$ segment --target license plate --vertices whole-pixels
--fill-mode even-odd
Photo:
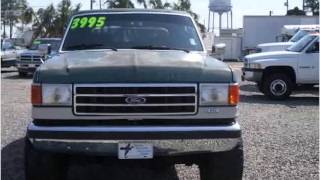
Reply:
[[[139,143],[119,143],[118,146],[118,158],[121,159],[152,159],[153,157],[153,147],[151,144]]]
[[[34,64],[29,64],[29,67],[36,67],[36,65]]]

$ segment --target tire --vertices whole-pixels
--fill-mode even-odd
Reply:
[[[200,174],[200,176],[201,180],[242,180],[243,168],[243,148],[242,141],[236,148],[230,151],[225,152],[221,152],[209,155],[199,164]]]
[[[263,85],[260,81],[258,84],[257,82],[257,87],[260,92],[264,93]]]
[[[27,73],[25,72],[19,72],[19,77],[26,77],[27,75]]]
[[[25,172],[26,180],[65,180],[67,175],[66,163],[66,159],[62,155],[52,154],[46,152],[42,152],[35,150],[30,142],[26,137],[25,139]]]
[[[291,95],[293,87],[293,83],[291,79],[288,75],[281,73],[274,73],[276,74],[271,74],[264,79],[263,87],[263,91],[266,96],[273,100],[282,100],[286,99]]]

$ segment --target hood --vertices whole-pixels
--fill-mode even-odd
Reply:
[[[224,63],[220,61],[202,54],[196,53],[188,53],[181,51],[162,51],[140,50],[129,50],[107,51],[80,51],[66,52],[53,57],[40,66],[36,72],[34,78],[34,82],[39,83],[201,83],[225,83],[233,81],[232,72],[230,68]]]
[[[276,42],[272,43],[267,43],[259,44],[258,47],[259,48],[271,47],[278,46],[290,46],[294,44],[293,42]]]
[[[25,56],[41,56],[46,54],[44,53],[43,53],[37,50],[27,50],[23,51],[20,55]]]
[[[268,52],[252,54],[246,56],[245,58],[250,61],[254,60],[267,59],[273,59],[286,58],[290,58],[294,57],[300,53],[289,51],[274,51],[272,52]]]

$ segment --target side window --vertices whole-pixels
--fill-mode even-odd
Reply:
[[[310,48],[306,51],[309,53],[319,53],[319,40],[317,40],[317,41],[313,43],[313,45],[309,47]]]

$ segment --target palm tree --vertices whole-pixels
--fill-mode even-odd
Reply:
[[[199,21],[199,16],[191,10],[191,5],[190,0],[178,0],[178,2],[173,4],[173,8],[174,10],[185,11],[189,13],[194,19],[196,23],[200,29],[201,32],[204,33],[206,28],[205,29],[205,25],[201,24]]]
[[[151,8],[156,9],[167,9],[171,7],[171,4],[167,2],[163,4],[162,0],[149,0],[149,4],[151,5]]]
[[[26,7],[24,11],[20,17],[20,20],[22,24],[22,28],[23,30],[23,26],[28,24],[32,22],[33,21],[34,13],[33,8],[31,7]]]
[[[146,10],[148,8],[146,0],[137,0],[138,5],[139,4],[142,4]]]
[[[81,4],[78,4],[73,8],[70,0],[63,0],[58,4],[57,11],[57,16],[54,23],[56,28],[55,27],[56,31],[53,34],[57,36],[62,36],[64,31],[64,28],[69,19],[70,16],[75,13],[79,11],[81,7]]]
[[[36,21],[33,25],[34,32],[33,39],[34,39],[39,36],[43,37],[47,37],[51,35],[55,29],[55,22],[54,24],[57,14],[57,13],[53,5],[54,4],[50,4],[46,9],[40,8],[37,13],[37,16]]]
[[[134,8],[134,5],[131,0],[109,0],[105,1],[105,4],[107,4],[108,8]]]
[[[1,13],[2,17],[1,20],[3,24],[4,29],[4,33],[3,36],[6,36],[5,31],[6,25],[9,24],[9,30],[10,32],[9,37],[12,38],[13,32],[13,28],[19,21],[19,16],[15,13],[22,10],[22,8],[26,3],[26,1],[24,0],[2,0],[1,3]]]

